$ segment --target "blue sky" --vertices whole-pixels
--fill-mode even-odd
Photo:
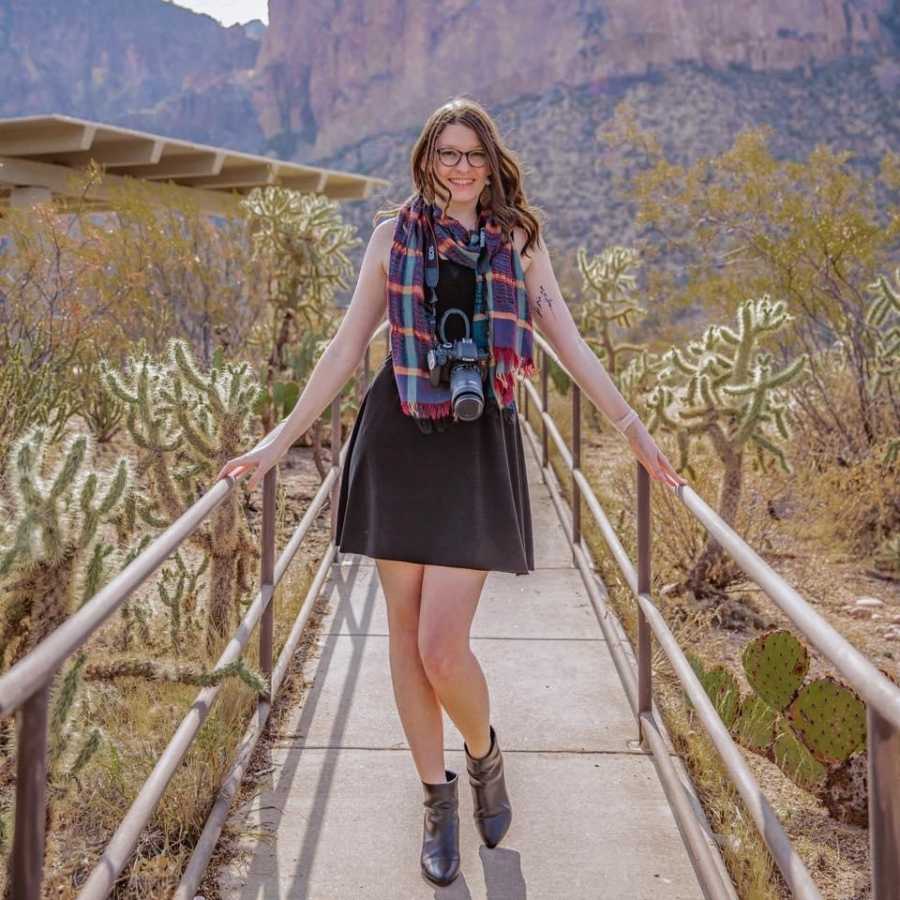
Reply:
[[[252,19],[259,19],[268,24],[268,0],[174,0],[175,5],[189,8],[197,12],[209,14],[224,25],[229,26],[237,22],[242,23]]]

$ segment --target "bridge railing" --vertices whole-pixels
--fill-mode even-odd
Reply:
[[[653,712],[650,649],[652,632],[666,653],[795,896],[809,899],[820,895],[743,758],[650,597],[650,482],[644,467],[637,465],[638,565],[635,569],[580,469],[580,389],[572,379],[573,441],[568,449],[548,411],[548,357],[567,372],[542,336],[534,335],[543,356],[540,397],[531,382],[520,381],[520,398],[524,396],[526,438],[535,441],[527,421],[529,397],[540,414],[543,467],[548,470],[549,439],[553,440],[572,477],[573,494],[571,547],[596,605],[605,606],[591,578],[591,562],[581,534],[581,501],[588,507],[638,604],[637,675],[626,657],[618,634],[606,615],[600,621],[644,740],[649,747],[703,888],[709,898],[732,895],[686,795]],[[10,869],[13,900],[39,900],[44,858],[48,756],[47,735],[50,684],[62,665],[146,581],[248,474],[244,472],[219,480],[120,573],[6,673],[0,675],[0,717],[17,713],[16,817]],[[840,671],[868,704],[869,792],[873,898],[880,900],[894,896],[900,877],[900,692],[869,661],[840,636],[686,485],[676,491],[683,502],[743,568],[787,614],[802,633]],[[269,677],[270,692],[261,695],[175,894],[176,900],[193,900],[250,757],[261,734],[320,589],[337,554],[333,538],[323,556],[277,661],[273,661],[274,592],[329,494],[334,539],[340,473],[346,451],[341,445],[341,393],[331,402],[331,468],[279,557],[275,558],[275,507],[277,465],[263,477],[260,586],[236,631],[214,666],[219,669],[238,659],[258,624],[260,669]],[[78,900],[98,900],[108,896],[219,693],[219,684],[201,689],[79,893]],[[370,349],[365,350],[360,397],[370,381]],[[555,503],[560,506],[559,490],[548,481]],[[387,336],[386,321],[374,333]]]
[[[687,694],[793,895],[806,900],[822,897],[744,758],[651,597],[650,476],[639,462],[636,467],[637,565],[633,565],[581,469],[581,389],[542,335],[534,334],[535,343],[541,352],[540,391],[528,381],[519,380],[520,406],[526,436],[536,449],[537,440],[528,421],[529,403],[533,403],[540,418],[540,453],[545,474],[549,473],[549,441],[553,442],[571,478],[572,497],[570,547],[596,607],[605,613],[598,617],[637,720],[641,740],[650,750],[706,897],[714,898],[729,894],[712,849],[691,808],[654,715],[650,636],[655,636]],[[687,484],[672,491],[745,573],[786,614],[802,636],[828,660],[867,704],[868,796],[872,900],[900,898],[900,689],[844,638],[715,513]],[[586,505],[637,604],[636,670],[626,657],[608,607],[593,581],[590,555],[581,533],[582,504]],[[571,381],[571,447],[567,446],[548,409],[548,359],[552,359]],[[566,502],[550,479],[547,484],[558,506]]]
[[[278,465],[269,470],[263,478],[260,585],[253,600],[213,668],[220,669],[237,660],[259,624],[259,667],[269,680],[269,693],[260,694],[250,723],[236,749],[235,756],[174,896],[178,900],[193,900],[254,747],[261,734],[319,592],[337,552],[334,540],[341,471],[346,451],[341,445],[341,390],[331,403],[331,468],[277,560],[275,554],[275,508]],[[48,712],[51,683],[62,666],[182,544],[249,474],[246,470],[219,480],[112,580],[0,677],[0,717],[17,714],[15,825],[9,868],[12,900],[39,900],[43,875],[48,766]],[[100,900],[110,894],[168,785],[208,715],[220,690],[221,683],[200,690],[77,896],[77,900]],[[331,538],[277,661],[273,661],[274,591],[330,494]],[[369,348],[365,351],[360,396],[369,382]],[[385,321],[372,336],[387,334]]]

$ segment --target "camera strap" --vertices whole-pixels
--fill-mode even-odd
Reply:
[[[437,289],[439,278],[439,266],[437,256],[436,239],[429,221],[427,230],[430,234],[430,240],[426,237],[427,248],[424,255],[425,275],[424,279],[428,294],[425,299],[426,318],[432,338],[432,345],[435,346],[438,342],[436,326],[436,313],[438,300]]]
[[[430,235],[426,237],[427,246],[424,253],[424,278],[427,294],[425,301],[426,318],[432,337],[433,344],[439,343],[437,331],[437,306],[438,302],[437,287],[439,280],[439,264],[436,247],[436,239],[429,221],[426,228]],[[483,225],[477,233],[473,232],[470,238],[470,248],[479,248],[479,256],[475,267],[476,277],[476,285],[474,309],[475,316],[483,312],[485,306],[483,283],[485,273],[490,269],[485,229]]]

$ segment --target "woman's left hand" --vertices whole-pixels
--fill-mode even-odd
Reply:
[[[687,483],[687,480],[677,473],[674,468],[641,421],[636,419],[626,430],[625,434],[631,449],[636,458],[641,462],[651,477],[673,487]]]

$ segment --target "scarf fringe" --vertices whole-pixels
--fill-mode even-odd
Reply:
[[[496,371],[494,380],[495,388],[503,405],[507,405],[512,402],[515,390],[517,373],[527,378],[537,374],[537,368],[532,358],[524,359],[511,348],[495,347],[494,353],[497,369],[501,368],[505,371]]]
[[[519,370],[523,376],[528,377],[537,373],[536,367],[532,358],[523,358],[512,348],[497,346],[493,348],[494,359],[496,363],[502,363],[506,370]]]
[[[451,403],[449,400],[439,403],[411,403],[402,399],[401,404],[402,411],[407,415],[422,418],[427,418],[436,419],[443,418],[451,414]]]

